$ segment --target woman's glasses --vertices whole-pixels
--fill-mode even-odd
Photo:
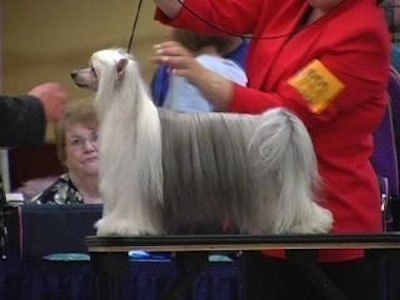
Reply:
[[[98,135],[94,133],[88,137],[79,136],[75,136],[72,138],[68,140],[66,144],[70,147],[76,149],[84,150],[87,146],[87,143],[89,143],[89,145],[97,150],[98,142]]]

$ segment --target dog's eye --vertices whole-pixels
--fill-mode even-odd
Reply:
[[[96,73],[95,69],[92,67],[90,70],[90,72],[92,75],[97,76]]]

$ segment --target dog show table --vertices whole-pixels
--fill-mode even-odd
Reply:
[[[100,276],[95,271],[90,261],[84,260],[67,261],[34,260],[22,260],[6,259],[0,261],[0,300],[99,300],[105,297],[102,293]],[[124,293],[121,298],[116,298],[112,300],[162,300],[161,295],[170,288],[179,277],[180,273],[174,261],[149,259],[145,260],[130,259],[127,272],[121,279],[120,286]],[[196,280],[191,300],[203,300],[207,299],[220,300],[239,300],[241,287],[240,270],[240,261],[232,262],[215,262]]]
[[[119,288],[119,283],[128,265],[128,252],[134,250],[170,252],[175,254],[175,258],[181,273],[180,280],[165,294],[163,299],[180,299],[188,293],[194,281],[208,266],[208,256],[210,252],[227,251],[255,251],[271,249],[284,249],[289,260],[300,268],[312,283],[318,288],[326,300],[342,300],[346,299],[342,294],[325,275],[318,266],[315,260],[317,249],[365,249],[367,254],[373,258],[376,263],[376,275],[381,277],[385,270],[385,263],[400,261],[400,232],[390,232],[381,234],[363,234],[289,235],[269,235],[261,236],[239,235],[193,235],[171,236],[146,236],[126,238],[118,237],[103,237],[87,236],[86,243],[96,270],[103,280],[102,290],[103,299],[120,299],[123,292]],[[390,284],[388,292],[388,299],[397,299],[394,289],[394,284]]]

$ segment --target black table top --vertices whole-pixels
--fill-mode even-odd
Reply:
[[[104,237],[90,236],[86,237],[86,243],[90,252],[127,252],[133,250],[158,251],[184,252],[193,251],[236,251],[276,249],[400,249],[400,232],[385,232],[387,233],[367,234],[299,234],[277,235],[193,235],[147,236],[117,237]]]

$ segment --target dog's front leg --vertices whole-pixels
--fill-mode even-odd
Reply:
[[[110,185],[113,186],[119,186],[117,193],[114,192],[108,193],[105,190],[102,194],[107,196],[103,199],[104,203],[103,216],[95,225],[98,236],[130,236],[154,234],[162,234],[161,226],[160,209],[155,207],[154,203],[145,197],[141,196],[137,191],[134,184],[125,189],[120,185]]]

